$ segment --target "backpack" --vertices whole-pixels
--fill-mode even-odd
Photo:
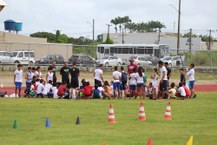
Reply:
[[[124,72],[122,72],[121,77],[122,83],[127,83],[127,74]]]

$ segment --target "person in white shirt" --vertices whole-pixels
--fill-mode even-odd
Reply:
[[[165,94],[167,93],[165,93],[167,90],[168,85],[167,70],[165,66],[164,66],[162,61],[159,61],[158,64],[160,68],[160,91],[158,95],[160,99],[161,98],[166,99],[167,98]]]
[[[133,97],[134,97],[136,93],[136,84],[137,84],[136,80],[137,72],[136,74],[137,70],[135,69],[133,69],[133,73],[130,74],[129,78],[130,92],[130,100],[132,96]]]
[[[17,65],[17,71],[16,69],[14,73],[14,77],[15,91],[15,97],[21,97],[22,80],[23,74],[22,65],[20,64]]]
[[[137,82],[136,91],[135,99],[138,97],[136,96],[140,96],[140,99],[142,99],[142,96],[144,100],[145,98],[145,94],[143,93],[144,85],[144,78],[143,80],[144,76],[144,73],[142,71],[142,67],[140,67],[139,66],[138,71],[136,74],[136,78]]]
[[[100,64],[98,68],[96,69],[95,70],[93,74],[94,77],[94,81],[95,85],[99,85],[97,86],[102,87],[102,82],[104,82],[103,75],[102,77],[103,72],[102,68],[103,70],[103,64]]]
[[[179,82],[179,87],[177,92],[176,95],[176,96],[181,98],[184,99],[186,98],[186,93],[184,88],[182,84],[180,83]]]
[[[53,81],[54,73],[52,72],[53,70],[53,68],[49,67],[48,70],[48,72],[46,76],[46,81],[49,82],[50,80]]]
[[[121,99],[120,82],[121,78],[121,72],[118,71],[118,67],[116,65],[114,68],[113,77],[114,81],[113,82],[113,94],[115,99],[116,95],[116,90],[118,93],[118,99]]]
[[[195,75],[194,64],[190,64],[187,74],[187,75],[189,78],[189,89],[191,90],[191,94],[192,96],[190,97],[196,98],[196,94],[194,90]]]
[[[35,74],[38,79],[42,79],[42,75],[41,68],[39,65],[36,69],[36,70]]]
[[[153,70],[153,74],[151,76],[152,81],[150,82],[152,82],[153,90],[153,99],[156,100],[157,99],[158,85],[158,72],[157,68],[154,68]]]
[[[42,94],[46,96],[48,96],[48,98],[52,98],[53,97],[52,94],[49,93],[52,91],[52,81],[50,80],[49,82],[44,85],[44,88]]]
[[[28,96],[30,92],[31,84],[31,83],[33,79],[34,73],[32,72],[32,68],[30,67],[28,67],[28,71],[27,71],[25,76],[26,82],[26,86],[25,93],[26,95],[24,96]]]
[[[37,88],[37,97],[45,98],[43,96],[44,84],[44,80],[42,79],[41,78],[40,83]]]

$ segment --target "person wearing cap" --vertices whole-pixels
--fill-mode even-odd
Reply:
[[[67,62],[64,62],[64,66],[60,69],[60,74],[62,77],[62,83],[64,83],[68,85],[69,83],[69,74],[70,68],[68,66]]]
[[[134,59],[130,59],[129,62],[130,60],[130,64],[128,66],[128,73],[129,75],[133,73],[133,70],[137,70],[136,71],[138,70],[138,66],[134,63]]]

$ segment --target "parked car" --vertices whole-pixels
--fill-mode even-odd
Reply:
[[[11,63],[12,61],[11,60],[11,56],[9,52],[4,51],[0,51],[0,63]]]
[[[168,56],[166,57],[165,57],[161,60],[165,63],[166,61],[169,65],[169,66],[173,67],[171,66],[176,66],[181,64],[181,60],[179,56]]]
[[[71,64],[74,62],[77,62],[75,63],[81,65],[86,66],[92,66],[96,64],[96,60],[90,56],[89,55],[75,54],[73,55],[68,59],[68,63]]]
[[[14,63],[19,64],[17,63],[24,64],[31,64],[35,63],[35,55],[33,51],[24,50],[21,50],[17,51],[12,51],[11,55],[11,59],[12,63]]]
[[[102,59],[97,60],[97,64],[102,64],[106,66],[118,66],[122,65],[122,59],[121,59],[116,56],[105,56],[101,58]]]
[[[141,56],[133,56],[129,58],[132,59],[133,59],[135,64],[139,65],[140,66],[152,66],[152,62],[148,60],[148,58]]]
[[[47,55],[43,57],[39,60],[36,61],[35,64],[51,64],[54,59],[56,62],[56,64],[63,64],[65,60],[64,60],[63,56],[62,56],[58,54],[50,54],[48,55]]]

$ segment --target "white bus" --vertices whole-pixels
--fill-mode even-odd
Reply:
[[[167,45],[159,44],[161,45],[153,44],[101,44],[97,45],[97,59],[101,59],[102,57],[111,55],[116,56],[123,59],[128,59],[132,56],[155,56],[159,58],[169,55],[169,46]]]

